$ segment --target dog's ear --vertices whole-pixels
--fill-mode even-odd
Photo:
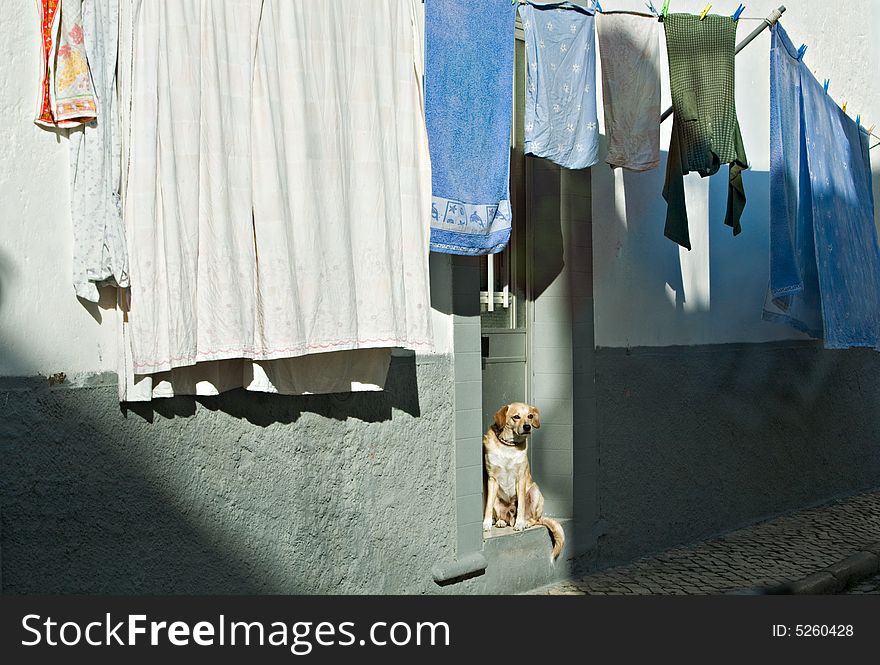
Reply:
[[[498,429],[503,429],[506,424],[508,408],[509,405],[504,405],[497,411],[494,417],[494,421]]]
[[[536,407],[532,406],[530,410],[533,417],[532,422],[532,426],[537,429],[540,428],[540,410]]]

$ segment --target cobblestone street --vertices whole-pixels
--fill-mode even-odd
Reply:
[[[846,594],[851,595],[880,594],[880,575],[877,575],[861,583],[854,586],[850,589],[846,591]]]
[[[698,544],[674,549],[584,577],[541,588],[531,593],[558,595],[574,595],[721,594],[741,591],[767,589],[802,579],[838,562],[880,541],[880,491],[859,495],[824,506],[787,515]],[[880,575],[853,586],[850,593],[880,593]]]

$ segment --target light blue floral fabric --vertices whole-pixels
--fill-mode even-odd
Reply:
[[[528,68],[525,119],[525,152],[546,158],[566,168],[579,169],[594,165],[598,160],[599,137],[596,95],[595,15],[593,11],[569,2],[544,3],[527,3],[519,9],[524,30]]]

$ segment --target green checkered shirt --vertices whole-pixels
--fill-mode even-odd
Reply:
[[[684,247],[691,249],[684,189],[684,174],[694,171],[705,177],[715,174],[722,164],[730,164],[727,213],[724,223],[732,227],[735,235],[741,232],[740,220],[746,201],[741,172],[748,166],[735,107],[735,46],[737,23],[728,16],[708,15],[701,21],[697,15],[677,13],[670,14],[664,19],[670,74],[670,82],[674,114],[673,127],[663,195],[668,204],[665,235]]]

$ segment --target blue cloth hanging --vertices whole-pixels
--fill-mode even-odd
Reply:
[[[565,168],[580,169],[594,165],[598,160],[599,137],[596,95],[595,16],[593,11],[570,2],[530,3],[519,9],[524,31],[528,70],[528,79],[525,114],[525,153],[549,159]]]
[[[426,37],[425,105],[432,171],[431,249],[438,252],[467,255],[491,254],[502,251],[509,240],[512,219],[509,190],[510,136],[512,123],[515,7],[509,0],[427,0],[425,9]]]
[[[780,23],[772,27],[771,50],[771,274],[769,294],[764,309],[764,320],[784,322],[824,342],[826,348],[868,347],[880,350],[880,253],[875,226],[868,135],[838,107],[804,63]]]

